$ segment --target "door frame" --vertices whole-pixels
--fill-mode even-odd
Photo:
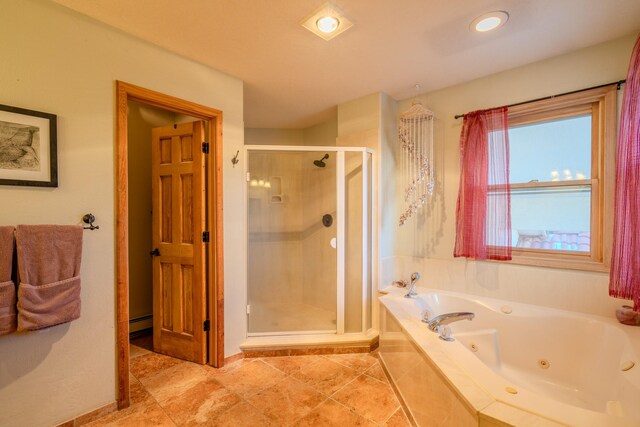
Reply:
[[[128,226],[129,222],[128,203],[128,101],[133,101],[200,119],[208,123],[207,138],[211,145],[210,153],[206,161],[208,173],[207,182],[209,190],[206,205],[206,217],[209,230],[212,235],[207,256],[207,290],[208,294],[207,313],[211,325],[208,347],[210,366],[219,367],[224,364],[224,311],[223,229],[222,168],[222,111],[120,81],[116,81],[116,241],[116,340],[117,362],[117,397],[118,409],[127,408],[130,403],[129,376],[129,261]]]

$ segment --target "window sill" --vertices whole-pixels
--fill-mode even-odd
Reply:
[[[587,271],[608,273],[610,269],[608,262],[594,260],[587,255],[579,255],[572,253],[561,251],[555,251],[551,253],[527,251],[523,251],[518,249],[513,249],[511,261],[494,261],[497,262],[504,262],[512,264],[564,269]]]

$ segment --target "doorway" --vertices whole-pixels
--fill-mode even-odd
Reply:
[[[223,341],[222,175],[221,161],[222,151],[222,113],[217,110],[118,81],[117,86],[116,155],[116,236],[118,408],[129,407],[129,330],[130,313],[129,296],[131,280],[139,280],[140,270],[138,263],[131,260],[132,250],[140,251],[131,235],[139,233],[140,221],[145,221],[151,235],[152,251],[146,250],[155,288],[153,305],[154,345],[159,352],[218,367],[222,365],[224,356]],[[153,150],[151,165],[147,165],[154,175],[151,193],[153,214],[135,212],[134,182],[130,180],[133,163],[140,160],[130,151],[128,107],[134,103],[149,111],[159,111],[174,117],[173,124],[153,130],[151,139]]]

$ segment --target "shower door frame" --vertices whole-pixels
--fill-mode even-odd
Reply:
[[[321,152],[329,152],[337,154],[336,173],[337,250],[336,281],[337,296],[336,301],[336,330],[282,331],[251,333],[248,326],[248,312],[246,327],[247,337],[279,336],[292,335],[345,334],[346,238],[346,169],[345,152],[361,153],[362,157],[362,279],[361,287],[362,301],[361,333],[365,333],[371,328],[367,328],[367,312],[372,318],[373,314],[373,284],[372,275],[374,267],[373,256],[374,235],[373,220],[374,211],[373,207],[374,195],[371,187],[375,169],[373,149],[364,147],[310,146],[261,145],[244,145],[244,157],[245,161],[244,174],[245,178],[249,178],[249,151],[258,151]],[[244,212],[245,234],[244,238],[245,254],[245,272],[249,270],[248,249],[249,236],[248,197],[248,188],[245,184],[243,193],[244,201]],[[249,307],[249,283],[247,278],[246,284],[245,307]],[[371,166],[368,160],[371,155]],[[366,311],[369,303],[370,310]]]

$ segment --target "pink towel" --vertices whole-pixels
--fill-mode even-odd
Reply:
[[[12,226],[0,226],[0,335],[9,334],[16,330],[16,296],[15,285],[12,280],[12,276],[14,255],[14,234],[15,228]]]
[[[19,280],[18,293],[18,330],[36,330],[75,320],[80,317],[80,270],[83,230],[82,226],[38,225],[17,225],[16,230],[16,238]]]

